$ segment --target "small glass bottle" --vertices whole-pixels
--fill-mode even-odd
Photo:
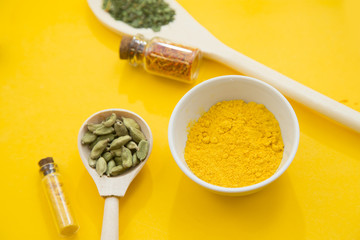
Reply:
[[[53,158],[48,157],[39,161],[40,171],[42,178],[41,182],[45,193],[52,210],[53,216],[55,220],[60,235],[65,236],[70,236],[77,231],[79,227],[71,209],[69,202],[65,195],[62,187],[63,183],[56,164],[54,162]]]
[[[123,36],[120,45],[120,59],[128,59],[131,65],[135,66],[142,65],[147,72],[169,78],[188,83],[193,83],[196,79],[198,75],[200,61],[201,61],[202,54],[199,49],[180,45],[158,37],[152,38],[151,40],[147,40],[141,35],[139,34],[135,36]]]

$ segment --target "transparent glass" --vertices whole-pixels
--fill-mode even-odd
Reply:
[[[198,75],[202,54],[199,49],[181,45],[158,37],[153,38],[147,42],[141,34],[134,36],[130,45],[129,60],[131,64],[135,66],[142,65],[147,72],[157,75],[188,83],[193,83],[196,79]]]
[[[40,171],[42,175],[42,179],[41,182],[48,201],[51,207],[53,216],[57,226],[60,235],[65,236],[69,236],[75,233],[79,228],[78,224],[71,209],[70,204],[63,190],[63,184],[61,175],[58,172],[56,164],[50,163],[41,167]]]

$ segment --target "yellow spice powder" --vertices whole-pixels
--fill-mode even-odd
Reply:
[[[246,103],[241,100],[233,100],[231,101],[223,101],[214,105],[195,122],[189,131],[185,149],[185,159],[192,172],[201,179],[212,184],[225,187],[241,187],[256,184],[268,178],[274,174],[278,167],[281,161],[284,147],[282,139],[279,125],[273,114],[263,105],[252,102]]]

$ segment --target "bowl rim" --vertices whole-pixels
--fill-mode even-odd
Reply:
[[[191,179],[195,182],[204,187],[208,189],[216,192],[227,193],[245,193],[257,190],[262,188],[266,186],[274,181],[284,173],[294,159],[299,143],[300,133],[298,120],[294,111],[291,105],[288,101],[277,89],[270,85],[260,80],[251,77],[239,75],[223,75],[225,76],[220,76],[209,79],[197,85],[188,91],[179,101],[175,107],[173,111],[169,122],[168,133],[168,138],[170,150],[172,154],[175,161],[182,171]],[[214,185],[204,181],[196,176],[192,171],[188,169],[177,154],[175,147],[174,140],[175,136],[173,134],[175,118],[181,108],[189,97],[191,96],[201,88],[218,81],[243,81],[247,82],[251,81],[256,84],[263,86],[272,92],[276,95],[283,101],[287,108],[293,121],[292,121],[294,128],[294,143],[293,147],[290,152],[288,158],[289,160],[283,165],[270,177],[258,183],[249,186],[233,188]]]

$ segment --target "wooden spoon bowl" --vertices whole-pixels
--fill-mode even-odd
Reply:
[[[93,179],[98,189],[100,196],[105,197],[105,202],[103,224],[101,239],[118,239],[118,230],[119,226],[118,222],[119,216],[119,197],[123,197],[132,181],[140,171],[147,161],[152,150],[153,140],[151,131],[147,123],[138,115],[130,111],[122,109],[106,109],[93,114],[84,122],[80,129],[78,136],[78,148],[81,159],[85,167]],[[124,117],[132,118],[140,125],[141,129],[149,143],[149,151],[147,157],[138,165],[115,177],[108,177],[104,174],[101,178],[93,167],[89,167],[88,160],[90,153],[90,149],[85,145],[81,144],[81,139],[87,130],[87,123],[98,123],[102,121],[112,113],[114,113],[119,117],[123,116]]]

